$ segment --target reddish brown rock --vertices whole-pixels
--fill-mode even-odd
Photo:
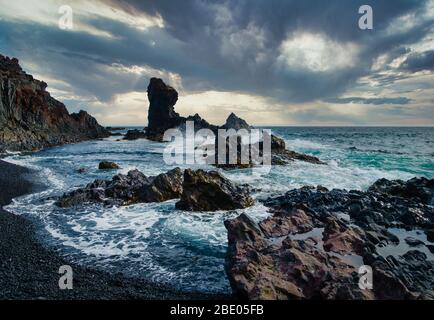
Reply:
[[[34,78],[23,71],[20,66],[17,59],[0,56],[0,149],[19,150],[35,150],[46,147],[92,139],[100,138],[109,136],[109,132],[104,128],[92,117],[84,111],[77,113],[69,114],[64,104],[51,97],[46,90],[47,84]]]

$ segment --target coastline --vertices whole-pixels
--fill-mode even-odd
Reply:
[[[15,215],[3,209],[3,206],[9,204],[13,198],[33,192],[44,187],[32,180],[32,170],[0,160],[0,300],[15,299],[67,300],[94,299],[110,300],[114,299],[185,300],[231,299],[230,296],[180,292],[172,288],[140,279],[128,278],[119,274],[112,274],[79,266],[69,262],[42,246],[35,238],[35,233],[33,224],[23,217]],[[59,290],[58,283],[60,275],[58,271],[61,265],[69,265],[73,268],[74,286],[73,290]]]

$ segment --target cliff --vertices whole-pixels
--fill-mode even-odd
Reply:
[[[16,58],[10,58],[0,55],[0,152],[5,150],[18,151],[29,151],[52,146],[105,137],[109,136],[109,132],[99,124],[94,118],[84,111],[77,113],[70,114],[64,104],[51,97],[46,90],[47,84],[34,78],[23,71]]]

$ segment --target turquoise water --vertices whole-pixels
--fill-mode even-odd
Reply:
[[[106,139],[52,148],[29,155],[12,155],[5,160],[38,169],[41,179],[47,183],[49,188],[43,192],[16,199],[8,208],[12,212],[25,215],[36,222],[39,237],[48,246],[71,259],[85,265],[170,284],[184,290],[198,290],[212,292],[229,292],[230,288],[224,272],[224,258],[226,250],[226,232],[222,221],[245,212],[259,221],[268,215],[265,208],[258,202],[254,207],[234,212],[194,213],[175,210],[175,200],[157,204],[140,204],[119,208],[105,208],[99,205],[88,205],[71,209],[61,209],[54,206],[54,198],[64,192],[84,185],[98,178],[108,179],[118,172],[125,173],[136,167],[148,175],[155,175],[173,168],[162,161],[165,145],[146,140],[126,141],[116,141],[119,137],[111,137]],[[256,188],[254,197],[260,198],[283,193],[288,190],[306,185],[322,185],[329,188],[365,189],[379,178],[398,179],[409,179],[415,176],[434,178],[434,128],[271,128],[273,133],[284,138],[289,149],[315,155],[327,162],[327,166],[296,162],[287,166],[275,166],[268,174],[246,169],[222,173],[237,183],[247,183]],[[103,160],[114,161],[122,166],[120,170],[107,172],[97,170],[98,163]],[[182,167],[215,169],[208,166],[183,165]],[[77,169],[83,167],[89,168],[85,174],[77,173]]]

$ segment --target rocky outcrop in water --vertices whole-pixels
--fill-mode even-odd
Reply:
[[[370,191],[327,190],[323,188],[304,187],[300,189],[289,191],[283,196],[267,199],[264,203],[273,215],[257,224],[245,215],[225,222],[229,243],[226,262],[226,269],[234,293],[243,298],[254,299],[308,299],[312,298],[331,299],[434,299],[434,255],[428,250],[432,243],[421,236],[416,247],[409,247],[405,239],[406,229],[417,230],[418,234],[430,234],[434,226],[434,210],[432,206],[422,203],[418,194],[408,195],[401,197]],[[362,290],[358,285],[360,278],[358,272],[360,265],[369,265],[373,271],[373,290]],[[392,254],[397,247],[408,246],[401,254]],[[373,186],[388,185],[385,181],[378,182]],[[412,184],[411,180],[405,184]]]
[[[183,173],[178,167],[172,170],[154,177],[148,177],[139,171],[135,170],[129,171],[127,175],[120,174],[116,175],[110,180],[96,180],[84,187],[65,194],[55,204],[60,207],[67,207],[76,206],[88,202],[98,202],[108,206],[119,205],[127,205],[137,203],[162,202],[180,197],[182,190]]]
[[[120,169],[120,166],[117,164],[113,162],[107,161],[103,161],[99,163],[98,168],[101,170],[109,170]]]
[[[430,180],[422,177],[423,178],[415,178],[410,180],[406,182],[401,180],[396,180],[390,181],[386,179],[381,179],[374,183],[369,189],[369,191],[374,192],[395,196],[406,198],[417,198],[422,202],[426,204],[433,204],[434,192],[434,179]]]
[[[133,130],[128,130],[123,139],[124,140],[136,140],[146,138],[146,136],[145,132],[140,130],[135,129]]]
[[[175,204],[178,209],[190,211],[204,211],[233,210],[250,206],[254,203],[247,189],[237,186],[217,172],[213,171],[208,172],[201,170],[195,171],[188,169],[183,172],[179,167],[154,177],[149,177],[137,170],[129,171],[127,175],[121,174],[113,176],[112,180],[96,180],[82,188],[66,193],[57,200],[56,205],[60,207],[71,207],[90,202],[101,203],[108,206],[119,205],[128,205],[138,203],[161,202],[173,199],[181,199]],[[107,168],[113,168],[108,162]]]
[[[187,117],[183,117],[176,113],[174,107],[178,98],[178,93],[174,88],[167,85],[160,79],[156,78],[151,78],[148,88],[149,111],[148,112],[148,126],[146,130],[146,137],[151,140],[159,141],[163,141],[164,131],[175,127],[185,131],[186,121],[193,121],[195,130],[208,129],[212,131],[216,137],[215,148],[218,149],[218,129],[223,129],[227,130],[232,129],[237,130],[244,129],[250,131],[253,127],[249,125],[246,121],[240,118],[233,113],[229,115],[224,125],[220,127],[209,123],[197,114]],[[285,165],[295,160],[304,161],[316,164],[325,164],[316,157],[287,150],[284,140],[272,135],[271,154],[272,152],[271,164],[280,165]],[[228,158],[225,163],[218,163],[217,154],[219,153],[215,151],[215,158],[208,158],[207,162],[216,164],[217,167],[227,169],[246,168],[256,165],[249,154],[249,161],[245,163],[241,160],[241,140],[236,138],[234,147],[237,148],[237,159],[231,163]],[[232,142],[228,138],[226,142],[227,154],[229,154],[229,149]],[[248,145],[249,150],[255,146]]]
[[[232,210],[244,208],[251,206],[254,202],[247,189],[237,186],[229,180],[216,171],[206,172],[202,170],[196,170],[186,169],[184,173],[183,190],[180,201],[175,204],[178,209],[190,211],[205,211]]]
[[[100,138],[109,136],[109,132],[97,123],[95,119],[83,110],[78,113],[69,114],[64,104],[51,97],[46,90],[47,84],[32,77],[22,70],[17,59],[0,56],[0,149],[16,150],[35,150],[46,147],[92,139]]]

